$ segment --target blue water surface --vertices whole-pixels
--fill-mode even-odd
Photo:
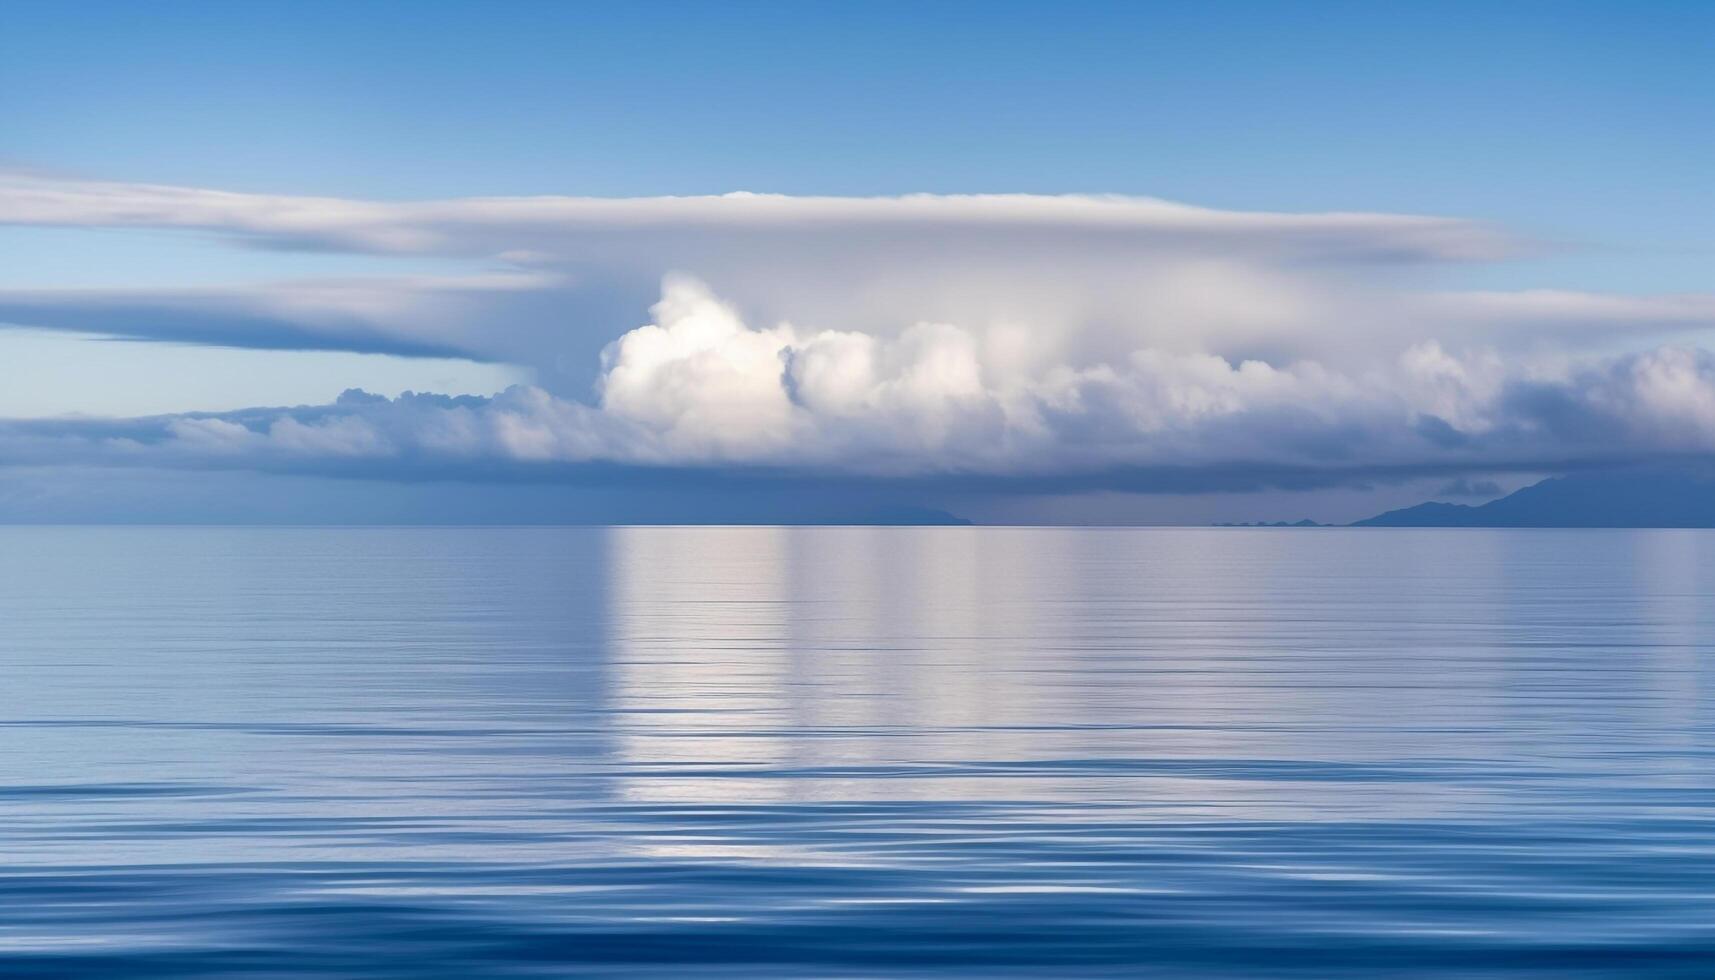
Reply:
[[[303,976],[636,976],[1715,977],[1715,531],[1627,531],[887,528],[390,529],[0,528],[0,975],[11,977]]]

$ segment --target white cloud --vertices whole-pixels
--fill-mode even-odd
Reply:
[[[188,188],[0,175],[0,223],[201,231],[234,245],[447,257],[510,267],[457,277],[271,283],[218,289],[0,290],[0,321],[116,335],[262,347],[305,347],[416,354],[454,354],[533,367],[553,391],[581,391],[593,354],[648,306],[662,277],[681,272],[709,283],[751,318],[880,335],[920,322],[956,323],[970,329],[1008,328],[1032,341],[1012,348],[1012,356],[1112,358],[1142,345],[1185,351],[1230,353],[1238,349],[1329,353],[1371,331],[1371,294],[1418,268],[1495,258],[1518,247],[1503,235],[1476,222],[1407,214],[1226,212],[1145,198],[1078,195],[918,195],[866,198],[803,197],[757,194],[619,199],[552,197],[383,202],[230,193]],[[986,356],[1007,356],[996,343]]]
[[[9,173],[0,177],[0,224],[186,228],[360,251],[494,255],[558,260],[585,250],[593,255],[642,246],[654,254],[668,238],[696,248],[720,247],[753,235],[777,236],[823,247],[869,247],[880,240],[936,248],[952,243],[1029,247],[1028,235],[1041,235],[1060,246],[1089,239],[1119,250],[1155,241],[1181,242],[1197,236],[1232,250],[1397,260],[1463,260],[1491,258],[1508,250],[1506,238],[1474,222],[1434,217],[1368,213],[1309,214],[1219,211],[1155,199],[1109,195],[909,195],[893,197],[800,197],[758,193],[646,198],[517,197],[395,202],[238,193],[160,185],[72,180]]]
[[[15,460],[150,461],[162,464],[483,474],[483,466],[755,466],[798,473],[927,478],[952,474],[1007,480],[1088,479],[1141,470],[1373,472],[1385,468],[1489,469],[1715,449],[1715,368],[1694,341],[1715,324],[1715,296],[1603,296],[1569,291],[1457,292],[1436,288],[1442,265],[1501,257],[1516,245],[1478,223],[1410,215],[1230,213],[1138,198],[1021,195],[800,198],[756,194],[649,199],[496,198],[404,203],[232,194],[197,189],[0,177],[0,223],[197,229],[237,244],[463,258],[484,266],[463,277],[332,280],[207,289],[0,291],[0,319],[101,334],[268,348],[314,347],[423,355],[449,353],[532,369],[542,387],[513,387],[492,399],[348,397],[336,405],[81,424],[13,423],[0,430],[0,445]]]
[[[733,309],[709,295],[699,283],[680,279],[670,281],[654,311],[657,322],[628,332],[606,349],[600,393],[603,412],[638,423],[653,432],[669,452],[742,458],[777,451],[791,443],[794,409],[781,380],[785,361],[797,338],[788,325],[760,331],[748,328]]]
[[[492,399],[410,395],[394,399],[352,393],[333,406],[99,423],[14,423],[0,431],[0,445],[17,461],[123,462],[325,470],[361,463],[400,474],[453,471],[481,478],[485,466],[747,466],[814,474],[872,477],[1101,480],[1114,473],[1169,468],[1235,475],[1269,471],[1357,475],[1387,470],[1488,470],[1715,451],[1715,356],[1693,348],[1665,347],[1626,356],[1529,360],[1423,342],[1355,372],[1308,360],[1274,363],[1141,348],[1112,361],[1079,365],[1022,361],[1003,350],[1016,342],[1006,333],[924,321],[886,335],[749,323],[698,281],[668,281],[652,321],[611,343],[592,404],[531,387],[515,387]]]
[[[1479,293],[1440,291],[1436,272],[1448,263],[1486,261],[1517,252],[1522,245],[1476,222],[1406,214],[1224,212],[1144,198],[1101,196],[963,195],[843,198],[749,194],[623,199],[552,197],[389,202],[230,193],[191,188],[49,179],[0,175],[0,223],[202,231],[235,246],[437,256],[473,263],[469,275],[324,279],[209,288],[0,289],[0,321],[107,335],[218,345],[456,356],[520,365],[558,395],[582,395],[601,349],[649,306],[664,275],[695,275],[755,321],[889,337],[917,323],[950,323],[981,334],[985,370],[1030,372],[1044,365],[1116,362],[1136,349],[1276,360],[1309,358],[1348,367],[1426,340],[1505,347],[1538,342],[1648,342],[1715,327],[1715,296],[1630,297],[1547,290]]]

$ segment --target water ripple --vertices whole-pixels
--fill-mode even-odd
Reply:
[[[0,976],[23,977],[1025,976],[1699,978],[1715,969],[1715,534],[1700,532],[1266,532],[989,529],[7,529],[0,543]]]

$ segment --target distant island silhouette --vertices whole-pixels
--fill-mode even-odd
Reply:
[[[1384,513],[1352,524],[1361,527],[1462,527],[1715,528],[1715,469],[1706,464],[1689,465],[1663,465],[1577,473],[1550,478],[1484,504],[1468,505],[1434,501]]]

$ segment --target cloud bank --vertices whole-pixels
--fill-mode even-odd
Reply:
[[[1148,488],[1149,474],[1206,472],[1206,487],[1254,486],[1262,473],[1287,481],[1332,483],[1388,472],[1480,471],[1579,465],[1715,451],[1715,356],[1695,348],[1669,347],[1605,358],[1516,359],[1480,351],[1455,354],[1434,343],[1413,344],[1387,363],[1351,373],[1306,360],[1281,365],[1138,348],[1122,360],[1077,368],[1034,356],[1028,335],[923,322],[885,338],[854,332],[751,325],[697,280],[670,280],[648,323],[608,345],[594,396],[587,403],[523,385],[488,398],[406,394],[393,399],[353,391],[333,405],[136,419],[11,422],[0,426],[0,449],[11,462],[180,466],[475,479],[559,478],[624,469],[717,468],[758,473],[943,481],[979,478],[1022,486]]]
[[[1528,247],[1473,221],[1400,215],[1231,213],[1138,198],[1001,195],[843,199],[758,195],[610,200],[553,197],[402,203],[271,196],[16,176],[0,179],[0,223],[189,229],[237,247],[453,257],[473,263],[468,276],[377,278],[209,288],[0,290],[0,321],[109,335],[205,344],[463,356],[530,367],[541,381],[484,398],[350,393],[332,405],[129,419],[0,422],[5,463],[246,469],[413,479],[666,479],[691,470],[718,479],[918,481],[1018,489],[1229,489],[1262,485],[1325,485],[1389,474],[1536,470],[1715,451],[1715,359],[1696,343],[1715,323],[1715,296],[1607,296],[1567,290],[1473,291],[1442,288],[1438,276],[1451,265],[1497,261]]]

